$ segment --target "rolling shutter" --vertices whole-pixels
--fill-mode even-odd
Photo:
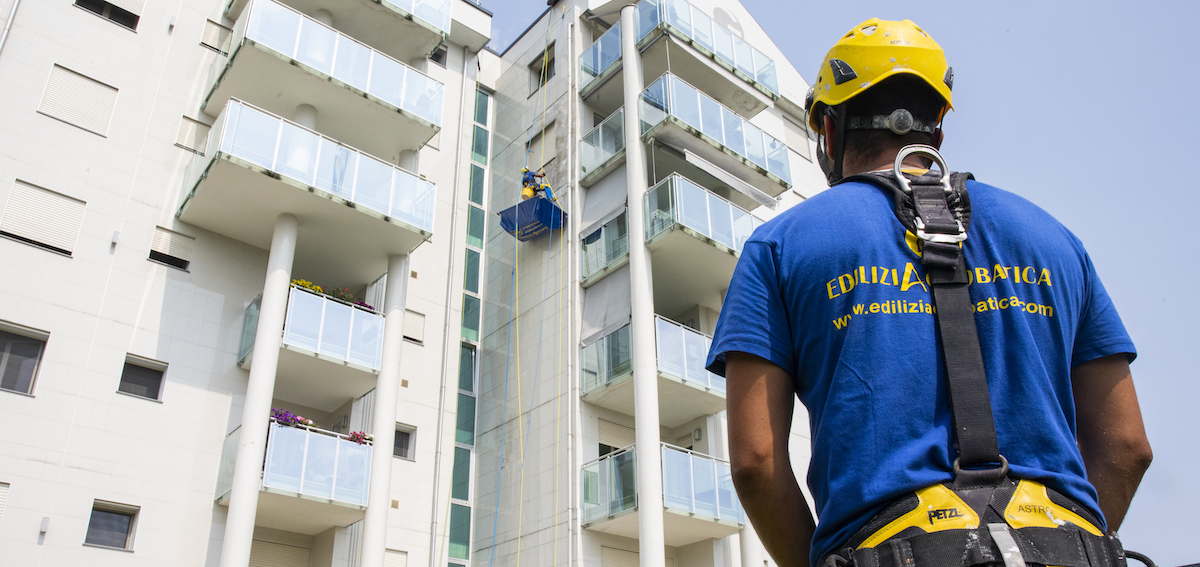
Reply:
[[[144,7],[144,0],[105,0],[113,5],[119,7],[136,15],[140,16]]]
[[[402,551],[389,550],[385,550],[383,565],[385,567],[407,567],[407,553]]]
[[[425,315],[410,310],[406,310],[404,322],[404,337],[417,342],[423,343],[424,337],[425,319]]]
[[[601,567],[639,567],[640,558],[638,553],[609,547],[601,547]],[[675,563],[673,558],[667,557],[665,560],[665,567],[674,567]]]
[[[10,485],[6,483],[0,483],[0,523],[3,519],[3,514],[5,509]]]
[[[33,186],[18,180],[14,184],[0,222],[0,231],[31,240],[71,254],[76,243],[84,215],[85,202],[58,193]]]
[[[189,262],[194,250],[194,238],[159,227],[156,227],[152,242],[151,249],[153,251]]]
[[[210,127],[207,125],[184,116],[182,116],[177,136],[176,145],[195,152],[204,155],[207,140]]]
[[[202,35],[201,44],[211,48],[223,54],[228,54],[232,32],[230,29],[210,20],[207,20]]]
[[[53,65],[38,111],[106,137],[119,90],[60,66]]]
[[[248,567],[285,567],[308,566],[310,549],[258,540],[253,540]]]
[[[599,443],[618,449],[631,445],[635,442],[635,430],[603,419],[599,419]]]

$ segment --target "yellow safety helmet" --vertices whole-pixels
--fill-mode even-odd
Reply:
[[[810,88],[805,104],[809,125],[815,132],[821,132],[823,125],[823,106],[833,107],[846,102],[887,78],[902,74],[911,74],[920,78],[944,98],[946,110],[952,108],[951,92],[954,74],[946,61],[944,51],[927,33],[910,20],[891,21],[872,18],[854,27],[833,46],[823,60],[814,85]]]

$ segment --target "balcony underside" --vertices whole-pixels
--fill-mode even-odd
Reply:
[[[259,493],[254,525],[258,526],[309,535],[316,535],[334,527],[345,527],[363,519],[365,515],[365,507],[319,498],[298,495],[292,492],[279,491],[275,489],[263,488]],[[228,507],[229,496],[225,495],[218,503]]]
[[[731,522],[721,521],[694,515],[669,508],[664,508],[664,542],[667,546],[676,547],[683,546],[709,539],[720,538],[739,533],[741,527]],[[589,530],[635,539],[639,539],[638,523],[640,514],[637,508],[624,514],[618,515],[610,519],[600,519],[584,526]]]
[[[642,135],[644,140],[655,139],[680,150],[688,150],[771,197],[777,197],[790,187],[788,183],[748,159],[738,155],[717,141],[673,116],[667,116],[664,120]]]
[[[319,9],[331,12],[335,28],[374,48],[402,61],[425,57],[444,41],[445,33],[428,23],[404,14],[401,10],[387,3],[373,0],[343,0],[335,3],[324,0],[283,0],[284,3],[310,16],[314,15]],[[249,0],[235,0],[230,3],[228,17],[238,19]]]
[[[328,193],[304,186],[242,160],[222,153],[213,160],[190,195],[186,197],[178,215],[180,220],[262,249],[269,250],[276,217],[282,213],[290,213],[300,219],[296,249],[304,252],[296,255],[293,268],[294,274],[321,274],[330,285],[340,287],[358,286],[372,281],[386,270],[388,255],[409,253],[432,235],[412,226],[362,207],[356,208],[347,201]]]
[[[702,186],[708,190],[742,208],[751,211],[762,205],[759,201],[747,194],[731,187],[723,181],[712,175],[708,171],[688,161],[685,155],[679,152],[674,147],[667,147],[660,143],[647,145],[648,160],[653,160],[659,172],[674,172]],[[652,179],[649,186],[653,186],[660,179]]]
[[[284,344],[279,354],[274,395],[278,399],[332,413],[350,400],[360,397],[375,387],[377,374],[372,370]],[[253,350],[239,365],[249,371],[253,362]]]
[[[582,187],[589,188],[614,171],[620,168],[626,163],[626,152],[623,148],[613,156],[601,164],[591,171],[584,172],[579,182]]]
[[[660,423],[666,427],[675,427],[702,416],[716,414],[725,409],[726,403],[723,395],[707,389],[702,384],[695,382],[684,382],[676,378],[659,374],[658,380],[659,413]],[[634,415],[634,386],[631,374],[583,396],[582,400],[589,403],[628,415]]]
[[[701,86],[703,91],[744,118],[751,118],[771,105],[773,101],[757,89],[674,35],[654,30],[642,52],[644,85],[649,85],[669,71],[690,84]],[[586,87],[582,94],[586,102],[599,108],[601,113],[607,115],[623,105],[623,73],[622,62],[618,61]]]
[[[282,55],[247,38],[231,56],[231,61],[212,88],[201,109],[210,115],[216,117],[231,97],[236,97],[280,116],[293,117],[299,104],[310,104],[318,110],[316,130],[327,136],[381,158],[393,160],[403,151],[419,149],[441,129],[424,119]]]
[[[659,236],[655,241],[649,244],[653,277],[655,311],[673,316],[696,305],[700,305],[719,312],[721,307],[721,292],[727,288],[738,260],[731,250],[680,225],[676,225],[672,230]]]

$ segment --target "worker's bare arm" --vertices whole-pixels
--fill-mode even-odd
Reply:
[[[1077,412],[1078,444],[1084,460],[1089,480],[1099,492],[1099,502],[1110,532],[1116,532],[1123,520],[1130,503],[1145,471],[1152,460],[1152,451],[1146,435],[1135,390],[1126,355],[1117,354],[1088,362],[1072,368],[1072,383]]]
[[[795,397],[792,379],[783,369],[757,356],[736,352],[728,354],[726,363],[728,426],[733,480],[740,500],[761,540],[773,559],[782,567],[807,567],[809,550],[815,523],[793,472],[789,456],[788,443]]]

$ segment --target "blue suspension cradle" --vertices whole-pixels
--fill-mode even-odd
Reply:
[[[546,234],[550,231],[565,226],[566,214],[553,201],[539,196],[525,200],[514,206],[500,212],[501,222],[501,227],[520,241],[524,242],[536,239]]]

